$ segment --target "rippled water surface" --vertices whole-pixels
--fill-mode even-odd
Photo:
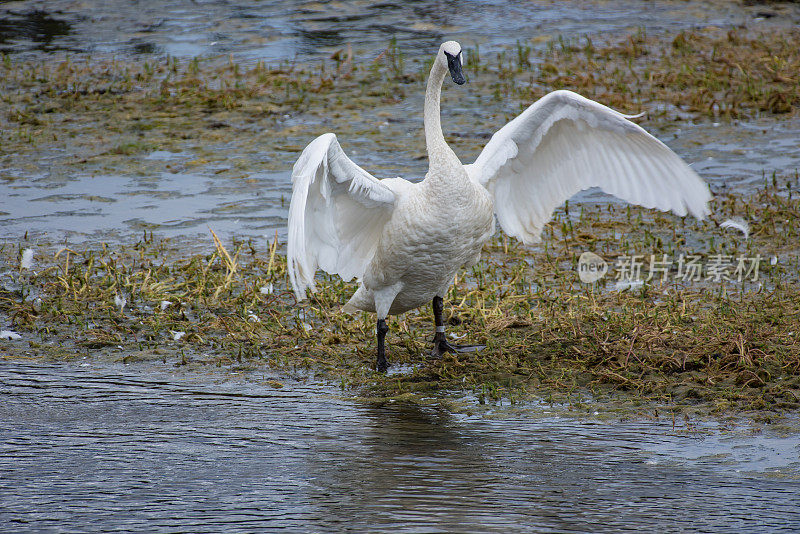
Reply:
[[[288,380],[278,390],[259,374],[239,375],[226,371],[189,374],[158,366],[43,365],[0,361],[0,523],[7,530],[103,531],[120,529],[206,532],[281,529],[322,532],[540,532],[695,531],[790,532],[799,530],[800,439],[706,431],[676,432],[669,421],[650,423],[609,423],[559,416],[545,405],[514,411],[501,408],[482,415],[453,414],[443,409],[396,403],[370,404],[344,398],[335,390]]]
[[[580,35],[640,27],[675,30],[698,24],[745,23],[760,15],[758,10],[744,11],[734,2],[632,1],[557,2],[521,0],[434,0],[373,2],[362,0],[346,2],[330,1],[184,0],[79,2],[74,0],[28,0],[0,5],[0,51],[35,55],[41,52],[75,52],[137,54],[159,53],[182,57],[233,53],[240,59],[279,61],[322,57],[337,47],[350,43],[364,56],[384,48],[389,38],[395,37],[403,48],[412,53],[431,53],[445,36],[487,46],[487,50],[535,36]]]

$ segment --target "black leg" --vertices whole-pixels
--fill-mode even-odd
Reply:
[[[443,310],[443,300],[440,296],[435,296],[432,301],[432,306],[435,324],[436,329],[433,342],[434,344],[434,351],[436,351],[440,343],[446,343],[446,339],[444,333]]]
[[[434,347],[431,352],[431,356],[435,358],[441,357],[445,352],[462,353],[478,351],[486,347],[483,345],[456,345],[450,344],[446,339],[443,318],[443,299],[438,296],[434,296],[432,304],[436,329],[433,341]]]
[[[376,369],[378,372],[385,373],[388,368],[388,362],[385,353],[385,336],[389,329],[384,319],[379,319],[377,322],[377,356]]]

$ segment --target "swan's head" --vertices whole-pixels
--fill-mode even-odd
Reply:
[[[462,49],[460,44],[455,41],[448,41],[443,43],[440,47],[437,59],[442,65],[447,67],[455,84],[461,85],[465,83],[465,79],[462,70]]]

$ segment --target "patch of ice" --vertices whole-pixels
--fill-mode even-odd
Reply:
[[[173,337],[173,340],[177,341],[184,337],[186,332],[182,331],[170,331]]]
[[[33,262],[34,250],[30,248],[25,248],[22,253],[20,263],[20,269],[31,269]]]
[[[616,282],[614,289],[618,291],[632,290],[638,288],[642,286],[644,282],[641,280],[620,280]]]
[[[171,152],[170,151],[156,150],[147,155],[144,159],[148,160],[152,160],[165,161],[174,159],[180,156],[180,154]]]
[[[261,287],[259,291],[260,291],[261,294],[273,294],[274,290],[274,286],[273,283],[269,283],[268,285]]]

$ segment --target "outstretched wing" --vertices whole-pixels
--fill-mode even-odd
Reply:
[[[537,242],[544,226],[550,219],[555,208],[581,190],[597,187],[630,203],[683,215],[690,213],[701,220],[708,212],[707,204],[711,197],[708,187],[696,173],[663,143],[629,120],[627,116],[570,91],[560,90],[547,94],[494,134],[475,162],[464,167],[473,180],[484,185],[494,196],[496,214],[503,230],[527,244]]]
[[[292,175],[293,189],[289,211],[287,260],[290,280],[298,300],[305,299],[306,287],[315,290],[314,276],[318,267],[330,274],[337,274],[347,281],[355,277],[360,277],[375,251],[383,228],[391,216],[396,196],[388,186],[365,171],[346,156],[333,133],[326,133],[317,138],[306,147],[294,166]]]

